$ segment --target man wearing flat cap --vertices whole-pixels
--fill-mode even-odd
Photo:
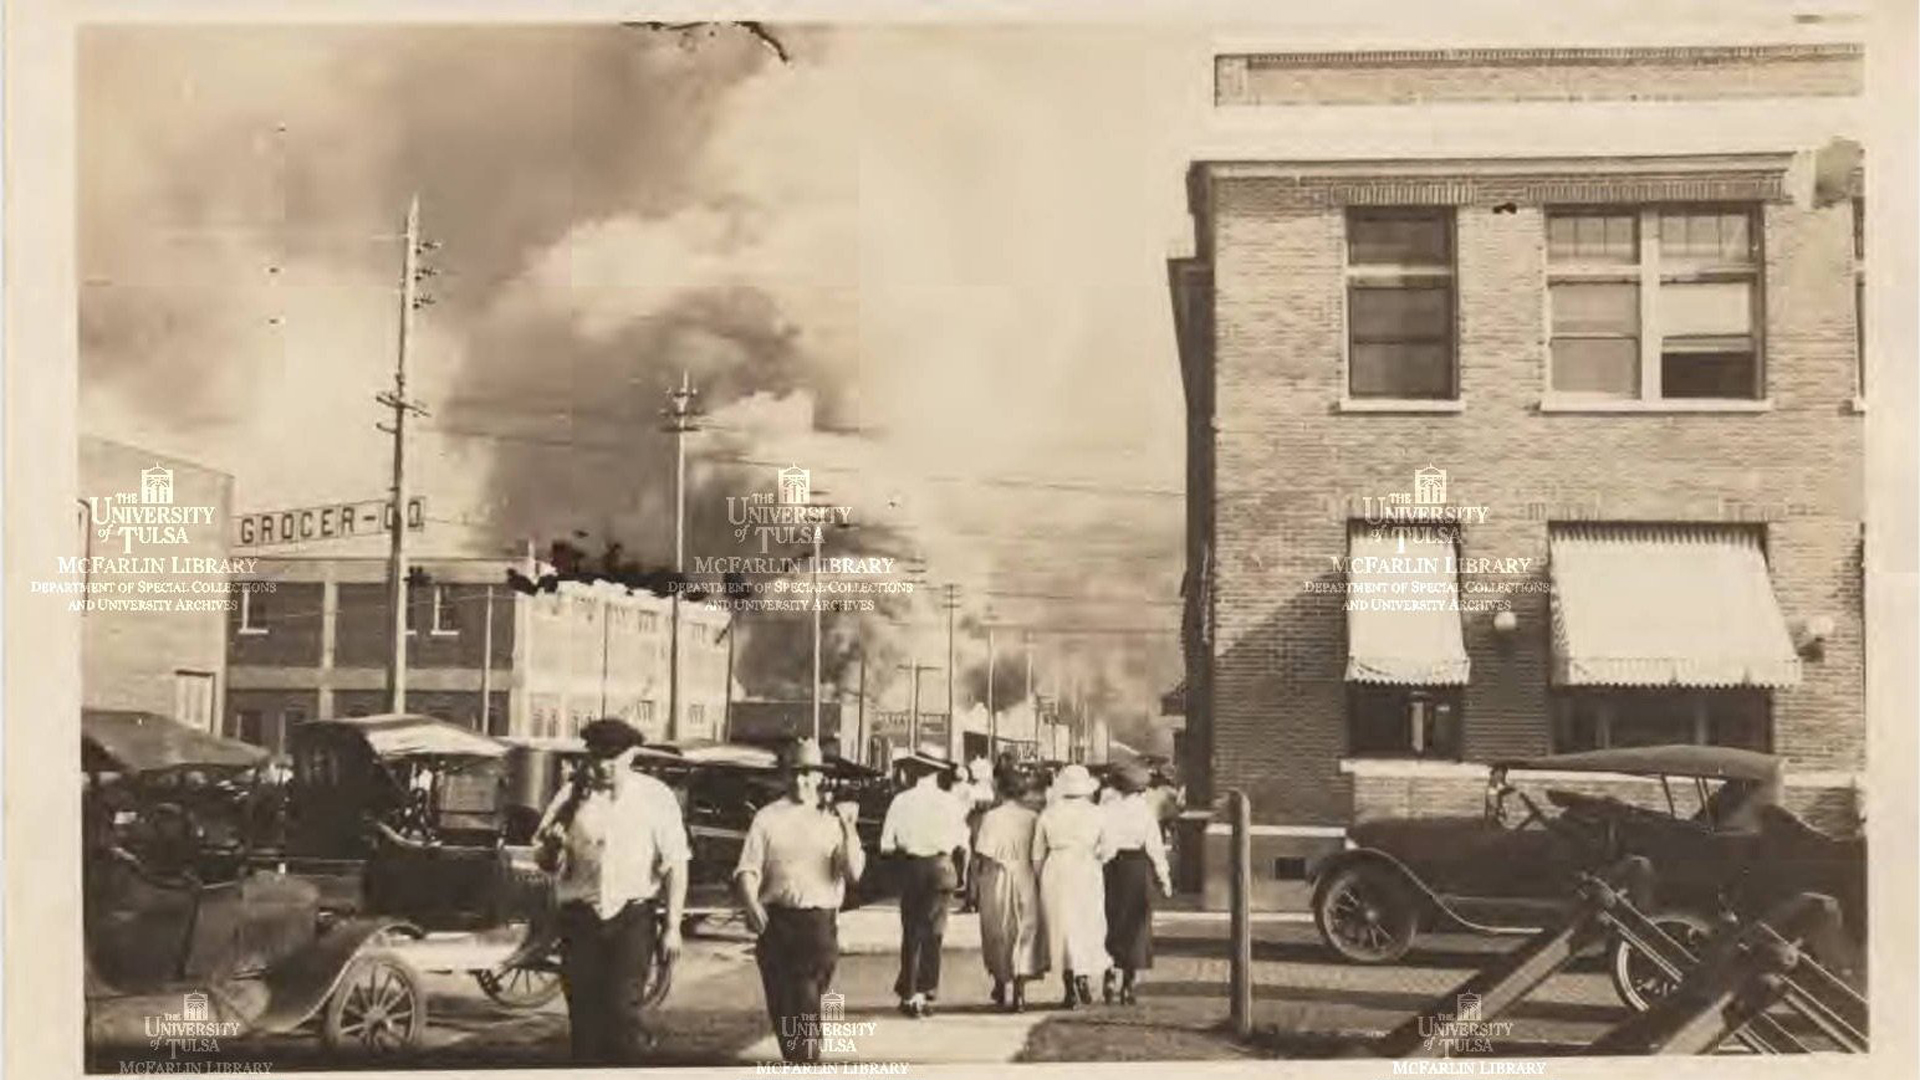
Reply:
[[[578,1064],[633,1064],[652,1042],[642,1023],[646,987],[657,950],[669,964],[678,956],[691,853],[679,805],[668,786],[634,768],[634,756],[645,740],[637,730],[621,720],[604,717],[580,731],[589,757],[548,807],[535,841],[558,859],[543,860],[555,877],[564,992],[568,1006],[572,1055]]]
[[[782,750],[781,763],[786,789],[785,797],[758,810],[750,824],[734,874],[736,892],[756,941],[755,950],[770,1018],[785,1062],[818,1063],[821,1049],[821,998],[831,985],[838,957],[837,916],[849,884],[857,881],[864,871],[865,857],[856,829],[857,807],[847,802],[830,809],[822,805],[821,786],[825,762],[817,742],[797,739]]]

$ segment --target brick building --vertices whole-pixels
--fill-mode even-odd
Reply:
[[[507,585],[507,570],[528,570],[521,560],[497,558],[415,558],[422,583],[410,590],[407,707],[498,735],[564,736],[603,714],[626,718],[655,739],[668,739],[670,602],[659,597],[603,583],[563,582],[555,592],[528,595]],[[228,652],[232,685],[226,713],[229,733],[262,745],[282,748],[288,725],[316,717],[372,714],[387,711],[386,669],[391,633],[384,558],[262,557],[244,602],[228,621]],[[681,605],[682,716],[675,738],[690,739],[716,736],[727,699],[728,613],[699,604]]]
[[[221,714],[226,685],[225,613],[216,607],[227,599],[224,576],[174,572],[172,559],[224,559],[228,554],[225,525],[234,483],[227,473],[111,440],[83,435],[78,448],[82,493],[74,555],[107,559],[122,556],[165,559],[168,569],[159,572],[83,573],[75,583],[84,586],[115,582],[135,587],[159,585],[184,586],[193,591],[163,594],[136,592],[125,600],[176,599],[190,602],[196,610],[89,610],[81,614],[82,702],[86,708],[139,710],[167,716],[209,731]],[[124,543],[118,539],[100,540],[88,496],[103,503],[120,495],[171,506],[212,508],[212,524],[180,525],[179,543]]]
[[[1340,844],[1345,825],[1378,814],[1479,811],[1489,760],[1611,745],[1706,741],[1768,749],[1789,759],[1788,803],[1828,829],[1853,827],[1864,760],[1862,180],[1834,138],[1859,136],[1863,53],[1854,42],[1784,39],[1661,46],[1282,51],[1219,49],[1213,60],[1214,119],[1187,177],[1196,253],[1168,267],[1190,431],[1184,766],[1195,802],[1238,788],[1253,801],[1257,903],[1301,905],[1305,861]],[[1211,825],[1205,877],[1218,898],[1224,865],[1224,826]]]

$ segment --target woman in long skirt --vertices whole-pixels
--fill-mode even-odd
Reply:
[[[1156,886],[1162,894],[1171,896],[1171,883],[1163,837],[1153,807],[1145,794],[1150,776],[1144,767],[1134,763],[1119,770],[1115,778],[1120,797],[1101,808],[1107,818],[1108,839],[1115,856],[1104,867],[1106,929],[1105,948],[1119,974],[1118,999],[1124,1004],[1134,1004],[1138,972],[1152,967],[1153,896]],[[1103,982],[1103,997],[1109,1004],[1115,1000],[1114,970],[1109,969]]]
[[[1040,800],[1039,786],[1017,775],[1003,778],[1003,800],[981,818],[975,844],[975,868],[983,961],[993,981],[992,1002],[1015,1013],[1025,1009],[1025,982],[1046,973],[1048,963],[1041,926],[1039,887],[1031,854],[1039,814],[1032,805]]]
[[[1066,765],[1053,786],[1058,800],[1040,814],[1033,841],[1033,860],[1039,871],[1041,902],[1049,958],[1061,970],[1065,992],[1063,1007],[1091,1003],[1090,977],[1103,974],[1108,966],[1102,865],[1111,855],[1104,812],[1091,801],[1098,787],[1083,765]]]

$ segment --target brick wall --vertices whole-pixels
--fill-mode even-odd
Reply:
[[[1525,198],[1555,186],[1531,181],[1502,188],[1517,205],[1496,210],[1490,181],[1430,184],[1423,198],[1457,202],[1458,344],[1463,409],[1455,415],[1344,412],[1344,198],[1368,197],[1363,185],[1304,192],[1296,177],[1202,174],[1204,247],[1214,253],[1216,550],[1212,767],[1218,786],[1249,790],[1258,820],[1339,824],[1353,813],[1351,784],[1337,769],[1345,748],[1345,616],[1340,595],[1305,591],[1305,582],[1340,580],[1328,557],[1344,554],[1351,499],[1410,490],[1413,470],[1431,463],[1450,471],[1450,503],[1487,505],[1489,522],[1466,529],[1462,555],[1545,559],[1548,521],[1574,513],[1603,520],[1764,521],[1775,590],[1785,615],[1830,615],[1837,625],[1822,658],[1807,662],[1802,685],[1775,695],[1774,745],[1796,769],[1858,770],[1864,759],[1859,533],[1862,472],[1861,418],[1847,408],[1855,392],[1849,213],[1845,206],[1804,212],[1774,198],[1764,204],[1766,382],[1772,410],[1755,414],[1574,414],[1541,412],[1546,347],[1544,201]],[[1465,754],[1473,759],[1547,752],[1548,596],[1543,591],[1511,594],[1520,629],[1509,643],[1495,637],[1489,612],[1463,616],[1473,674],[1465,704]],[[1578,180],[1588,197],[1609,187],[1605,176]],[[1621,194],[1645,194],[1645,181],[1620,177]]]
[[[1636,49],[1584,48],[1527,48],[1315,53],[1228,54],[1215,58],[1215,101],[1222,105],[1377,104],[1452,101],[1547,101],[1694,100],[1860,94],[1863,80],[1862,49],[1855,44]]]

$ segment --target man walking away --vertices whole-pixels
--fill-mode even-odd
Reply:
[[[899,903],[902,928],[900,971],[894,988],[904,1014],[918,1018],[930,1015],[932,1002],[937,998],[944,932],[951,895],[960,882],[956,860],[963,857],[969,838],[961,804],[942,784],[950,775],[948,763],[922,754],[901,759],[900,766],[915,782],[892,800],[883,823],[880,852],[898,856]]]
[[[556,877],[557,921],[562,953],[561,974],[568,1007],[571,1049],[576,1064],[633,1065],[652,1042],[642,1022],[646,988],[657,950],[669,965],[679,955],[690,849],[678,803],[669,787],[632,767],[634,754],[644,741],[638,731],[618,719],[606,718],[589,723],[581,733],[590,757],[550,805],[536,834],[542,866]]]
[[[808,1064],[819,1062],[821,998],[831,985],[838,957],[837,918],[847,885],[860,879],[866,859],[856,831],[857,805],[846,801],[830,810],[822,806],[820,792],[824,760],[819,746],[811,740],[797,740],[781,755],[787,796],[760,809],[752,819],[734,875],[736,892],[757,941],[755,949],[769,1015],[785,1062]]]

